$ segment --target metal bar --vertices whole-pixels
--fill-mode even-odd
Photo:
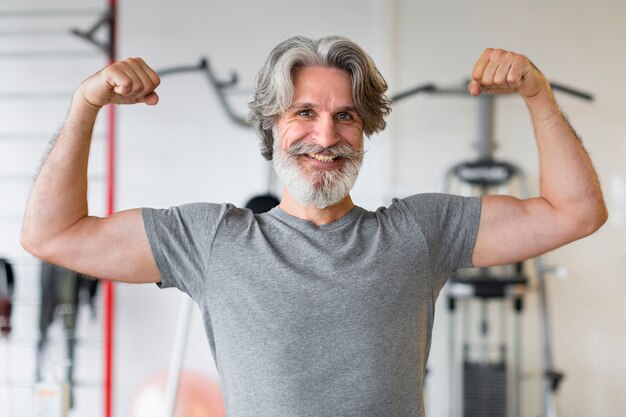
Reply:
[[[500,311],[500,335],[499,333],[500,338],[499,343],[500,341],[500,362],[506,363],[507,359],[507,355],[506,348],[508,336],[508,327],[506,311],[506,305],[503,301],[499,303]]]
[[[497,146],[494,137],[494,127],[495,99],[493,95],[487,94],[483,94],[478,98],[479,104],[479,115],[478,138],[475,147],[478,151],[480,160],[492,160],[495,150]]]
[[[537,285],[541,323],[541,330],[543,338],[542,355],[544,371],[543,384],[543,391],[544,407],[543,412],[545,417],[552,417],[556,416],[556,411],[555,396],[551,386],[551,382],[547,373],[554,370],[550,333],[550,320],[547,302],[547,288],[545,282],[545,269],[542,256],[535,257],[535,262]]]
[[[430,91],[428,92],[433,94],[450,95],[460,95],[470,97],[474,97],[469,94],[469,93],[467,89],[463,88],[437,88],[436,90]]]
[[[456,373],[457,381],[457,389],[456,408],[457,416],[462,417],[464,406],[464,382],[465,373],[464,364],[470,360],[470,311],[469,299],[459,299],[462,305],[461,322],[461,330],[460,343],[462,351],[460,364],[457,370],[459,371]]]
[[[86,31],[79,29],[72,29],[71,33],[75,35],[97,47],[108,55],[110,59],[114,56],[112,43],[113,35],[113,22],[112,18],[113,8],[111,7],[97,20],[95,24]],[[96,40],[95,35],[101,27],[106,26],[107,24],[109,28],[109,37],[108,41]]]
[[[521,417],[522,413],[522,389],[521,385],[522,363],[522,341],[523,333],[522,324],[523,326],[522,317],[522,311],[516,310],[514,316],[515,323],[514,360],[514,378],[513,385],[515,402],[513,407],[514,417]]]
[[[234,86],[237,81],[237,76],[235,73],[231,73],[231,79],[228,81],[218,81],[211,69],[206,59],[204,59],[201,64],[210,83],[214,88],[220,103],[230,119],[235,123],[243,127],[250,128],[251,126],[245,117],[242,117],[234,113],[228,101],[224,92],[225,88]]]
[[[202,61],[199,65],[193,66],[185,66],[169,68],[157,71],[158,75],[162,77],[174,74],[193,72],[206,71],[205,61]],[[228,88],[228,95],[254,95],[254,89],[247,88]]]
[[[401,101],[401,100],[420,93],[428,92],[432,92],[436,90],[436,87],[432,84],[428,84],[416,87],[415,87],[408,90],[391,96],[390,101],[394,102]]]
[[[551,87],[555,90],[564,93],[589,101],[593,101],[595,97],[589,93],[569,87],[559,83],[550,82]]]
[[[174,74],[190,72],[195,72],[202,71],[204,68],[201,61],[200,65],[190,66],[184,66],[169,68],[156,71],[160,77]]]
[[[489,362],[488,351],[489,342],[490,324],[488,320],[488,305],[487,301],[483,299],[484,300],[480,300],[480,332],[481,336],[480,351],[480,357],[479,362],[482,364],[486,364]]]
[[[394,103],[418,94],[424,93],[435,94],[443,94],[462,95],[472,97],[469,93],[466,88],[441,88],[437,87],[433,84],[427,84],[418,86],[391,96],[390,99]],[[591,101],[594,99],[592,95],[586,92],[558,83],[550,82],[551,87],[556,91],[571,95],[586,100]]]

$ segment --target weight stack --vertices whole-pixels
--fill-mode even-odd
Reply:
[[[498,363],[480,364],[465,361],[464,364],[464,375],[463,380],[464,386],[463,393],[463,417],[507,417],[507,370],[504,363]]]

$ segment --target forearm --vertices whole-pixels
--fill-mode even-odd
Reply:
[[[62,235],[68,228],[88,215],[87,193],[87,173],[90,143],[98,108],[86,102],[78,92],[74,97],[65,123],[56,141],[44,162],[38,175],[28,201],[21,236],[22,244],[28,250],[40,256],[45,257],[55,239]]]
[[[591,233],[605,222],[607,215],[601,189],[598,179],[589,156],[577,135],[559,108],[548,85],[540,93],[533,97],[525,99],[532,120],[540,158],[540,194],[553,208],[578,227],[588,229],[585,234]]]

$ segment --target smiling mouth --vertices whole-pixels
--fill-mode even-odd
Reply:
[[[321,162],[328,163],[332,162],[338,159],[338,157],[334,156],[318,154],[319,153],[308,153],[307,156]]]

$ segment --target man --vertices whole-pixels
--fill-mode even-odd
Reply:
[[[144,208],[119,212],[105,219],[88,216],[86,196],[89,143],[96,114],[105,104],[157,103],[158,76],[140,59],[131,59],[111,65],[84,82],[76,92],[64,127],[40,172],[29,201],[21,237],[23,246],[40,258],[92,276],[127,282],[154,282],[180,288],[198,303],[220,376],[229,416],[424,416],[422,392],[436,297],[448,278],[459,267],[506,264],[535,256],[592,233],[605,222],[607,215],[598,181],[587,153],[559,109],[546,78],[524,55],[487,48],[477,60],[468,89],[472,95],[517,93],[525,100],[531,116],[541,159],[541,197],[524,200],[506,196],[472,198],[430,193],[397,200],[373,213],[354,205],[349,194],[363,158],[363,137],[383,129],[389,109],[384,80],[367,54],[346,38],[332,37],[315,40],[295,36],[275,47],[258,77],[256,93],[251,106],[251,119],[261,137],[264,157],[273,158],[277,173],[285,185],[280,206],[262,216],[227,204],[198,203],[162,210]]]

